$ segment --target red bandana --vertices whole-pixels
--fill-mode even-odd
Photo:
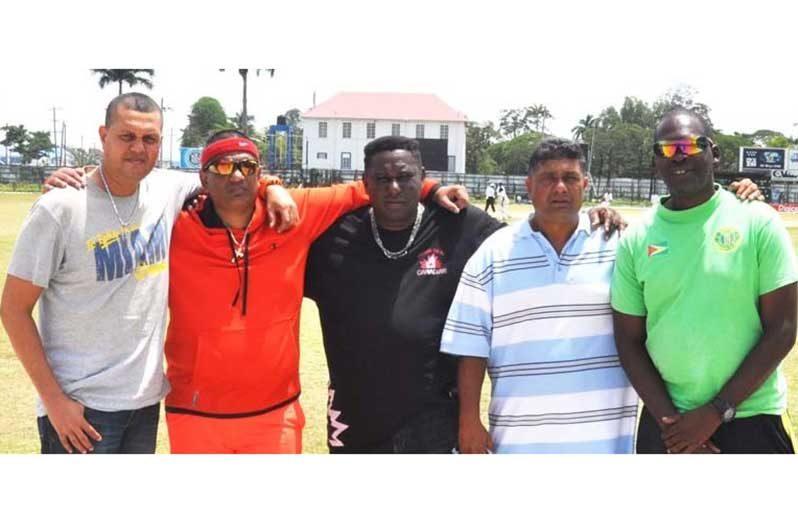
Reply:
[[[218,157],[227,154],[243,152],[250,153],[259,161],[259,152],[257,146],[248,138],[233,136],[215,142],[204,148],[201,155],[201,163],[202,169],[206,169],[209,162]]]

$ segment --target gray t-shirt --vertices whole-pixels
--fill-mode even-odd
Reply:
[[[170,390],[163,371],[163,352],[169,279],[168,260],[172,227],[186,197],[200,188],[197,174],[154,170],[140,183],[139,196],[113,197],[123,221],[132,215],[129,227],[123,230],[105,191],[90,181],[86,190],[64,189],[50,191],[36,201],[21,228],[7,273],[44,288],[40,298],[38,327],[47,359],[62,390],[73,399],[90,408],[106,411],[137,409],[159,402]],[[37,415],[46,415],[42,402],[37,401]]]

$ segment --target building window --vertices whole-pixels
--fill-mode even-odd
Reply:
[[[325,152],[317,152],[317,159],[327,159],[327,153]]]
[[[351,153],[347,152],[342,152],[341,155],[341,164],[340,169],[343,170],[351,170]]]
[[[456,158],[457,157],[449,155],[451,156],[448,156],[448,172],[455,172],[456,170]]]
[[[367,139],[371,139],[375,138],[376,131],[375,130],[376,124],[374,123],[367,123],[366,131],[366,135]]]
[[[327,136],[327,122],[319,122],[318,129],[318,137],[321,138],[326,138]]]
[[[416,138],[420,138],[423,139],[424,137],[424,124],[417,124],[416,127]]]
[[[393,123],[391,127],[391,135],[394,136],[400,136],[400,124]]]
[[[447,139],[448,141],[449,133],[449,126],[447,125],[441,125],[440,128],[440,139]]]
[[[351,122],[344,122],[342,128],[342,133],[343,131],[342,137],[345,138],[351,138],[351,129],[352,125]]]

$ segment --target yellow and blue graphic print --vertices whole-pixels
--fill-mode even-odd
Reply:
[[[87,241],[87,250],[94,253],[96,269],[96,281],[110,281],[121,278],[132,273],[138,281],[166,270],[168,253],[166,237],[166,230],[162,219],[157,222],[143,229],[138,227],[132,228],[123,228],[104,232],[93,237]]]
[[[742,235],[738,229],[731,227],[722,227],[713,235],[712,242],[714,248],[718,251],[724,253],[729,253],[735,251],[740,245],[742,241]]]

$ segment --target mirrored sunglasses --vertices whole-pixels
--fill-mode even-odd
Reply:
[[[238,161],[230,159],[223,159],[212,163],[208,166],[208,170],[215,174],[223,176],[231,176],[237,169],[243,176],[247,177],[257,173],[259,165],[256,161],[249,159],[238,160]]]
[[[672,158],[679,152],[685,156],[695,156],[702,153],[712,145],[712,141],[706,136],[698,136],[685,139],[672,141],[666,140],[656,141],[653,145],[654,154],[659,157],[668,159]]]

